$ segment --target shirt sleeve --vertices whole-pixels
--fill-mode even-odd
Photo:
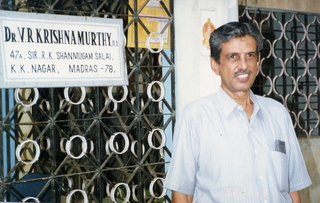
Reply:
[[[299,143],[295,133],[294,128],[289,114],[286,110],[285,115],[286,113],[286,124],[287,130],[288,140],[290,144],[289,165],[289,191],[292,192],[300,190],[309,186],[312,184],[311,180],[308,173],[304,159],[302,155]]]
[[[195,128],[195,124],[192,120],[192,116],[188,113],[182,113],[179,117],[176,124],[174,133],[173,144],[173,150],[171,162],[169,167],[164,186],[167,189],[180,192],[181,193],[189,195],[193,195],[196,181],[197,161],[197,149],[198,145],[197,136],[197,132]]]

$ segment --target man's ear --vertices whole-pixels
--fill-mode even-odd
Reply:
[[[257,61],[257,66],[259,67],[261,60],[261,53],[259,51]]]
[[[216,75],[219,75],[219,65],[211,56],[210,58],[210,62],[212,70],[214,71]]]

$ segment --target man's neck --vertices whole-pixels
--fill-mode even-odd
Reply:
[[[233,92],[224,90],[235,102],[243,107],[243,111],[245,112],[249,121],[250,121],[251,116],[253,112],[254,107],[254,103],[252,101],[250,97],[250,89],[249,91],[245,91]]]

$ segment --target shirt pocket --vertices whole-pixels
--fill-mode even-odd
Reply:
[[[275,180],[278,191],[279,191],[284,195],[286,195],[288,193],[289,189],[289,173],[288,160],[288,156],[285,154],[281,152],[274,151],[270,151],[271,155],[271,159],[273,168],[271,169],[273,170],[272,172],[274,175],[274,180]]]

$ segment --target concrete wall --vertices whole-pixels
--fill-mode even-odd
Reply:
[[[302,153],[304,157],[308,170],[310,177],[312,181],[312,185],[304,190],[300,191],[301,199],[303,200],[302,203],[316,203],[320,202],[320,139],[319,137],[315,137],[313,138],[300,138],[299,141],[301,148]]]
[[[238,0],[239,5],[243,5],[247,4],[249,6],[255,6],[267,8],[273,8],[285,10],[290,10],[308,12],[316,13],[320,13],[320,1],[318,0]]]

